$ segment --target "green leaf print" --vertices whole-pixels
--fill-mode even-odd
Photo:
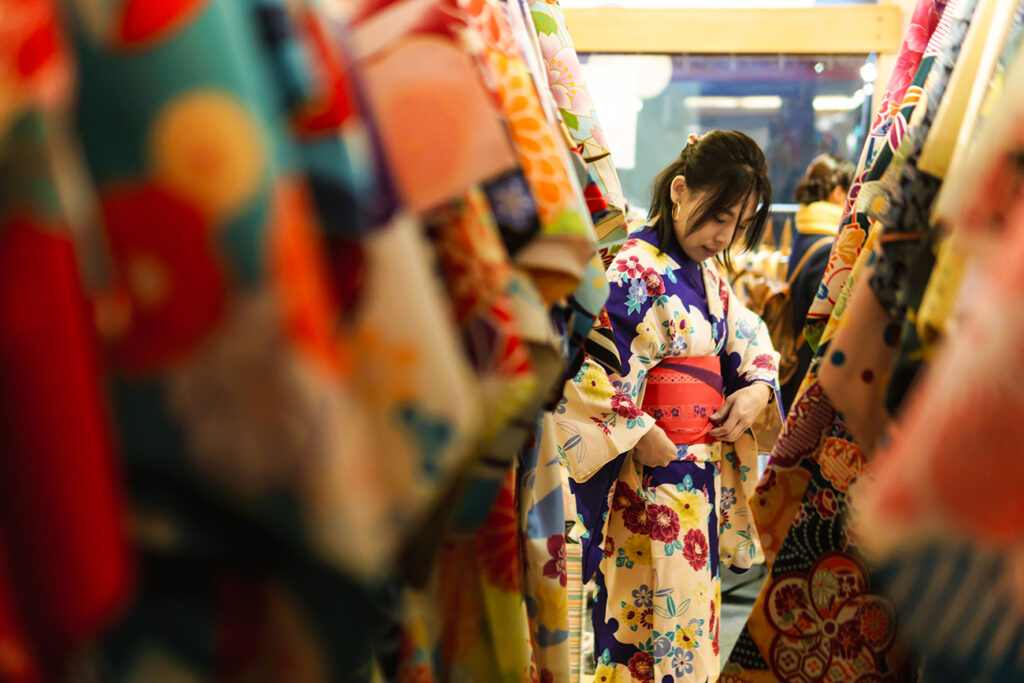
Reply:
[[[546,14],[538,11],[532,11],[532,15],[535,26],[539,32],[548,35],[556,33],[558,29],[557,25],[553,18]]]
[[[673,544],[669,543],[664,543],[664,549],[666,556],[672,556],[675,549]]]
[[[565,208],[558,216],[554,224],[545,226],[550,234],[567,235],[576,235],[586,237],[591,237],[592,229],[583,220],[578,212],[571,208]]]
[[[752,533],[749,527],[745,530],[737,532],[742,541],[738,544],[738,551],[743,552],[745,550],[750,558],[754,558],[756,554],[756,546],[752,538]]]
[[[559,111],[567,127],[573,130],[579,130],[579,120],[577,116],[570,111],[560,108]]]

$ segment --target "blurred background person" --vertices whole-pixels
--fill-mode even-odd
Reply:
[[[813,357],[812,349],[803,340],[803,329],[806,316],[827,267],[831,245],[839,227],[847,194],[855,172],[855,164],[835,156],[824,154],[813,159],[797,185],[794,198],[800,206],[795,215],[795,233],[789,264],[793,267],[810,254],[791,286],[793,335],[800,344],[798,350],[798,365],[795,372],[782,387],[782,402],[787,413]]]

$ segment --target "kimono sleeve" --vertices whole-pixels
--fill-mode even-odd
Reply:
[[[574,481],[583,482],[620,455],[633,449],[637,443],[654,425],[655,419],[639,408],[645,379],[649,370],[663,354],[667,346],[664,319],[668,319],[663,306],[653,304],[658,298],[649,296],[642,276],[630,277],[610,268],[608,275],[611,293],[594,333],[601,336],[619,361],[617,369],[599,361],[602,356],[587,354],[579,373],[565,385],[565,395],[556,415],[560,446]]]
[[[723,369],[726,393],[729,394],[758,382],[767,383],[777,397],[779,393],[778,380],[778,370],[779,354],[774,350],[768,329],[761,318],[744,306],[727,285],[723,281],[722,285],[726,306],[727,333],[725,346]]]

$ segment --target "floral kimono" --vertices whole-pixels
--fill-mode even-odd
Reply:
[[[595,650],[599,662],[594,681],[717,681],[719,666],[720,581],[717,562],[711,560],[717,548],[725,565],[744,570],[762,558],[746,500],[756,475],[756,447],[749,432],[735,444],[718,442],[678,447],[678,460],[665,467],[649,468],[634,462],[631,451],[656,420],[642,409],[646,376],[663,358],[720,356],[725,394],[759,381],[776,388],[777,358],[763,322],[739,303],[714,267],[688,259],[676,243],[660,254],[654,229],[646,225],[630,237],[607,272],[611,292],[601,324],[606,338],[614,341],[622,367],[608,368],[589,355],[577,376],[566,384],[566,395],[556,414],[556,436],[568,463],[580,518],[587,531],[583,540],[583,579],[596,575],[598,595],[594,611]]]

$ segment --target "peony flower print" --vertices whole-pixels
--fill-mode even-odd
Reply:
[[[683,544],[683,554],[695,571],[700,571],[705,567],[708,556],[708,545],[707,540],[703,531],[699,529],[690,529],[686,534]]]

